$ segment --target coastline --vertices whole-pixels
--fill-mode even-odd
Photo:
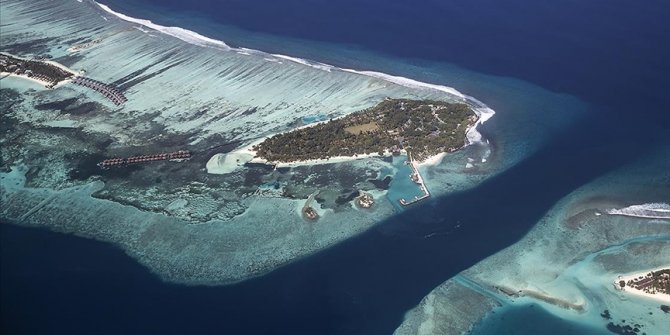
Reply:
[[[222,155],[235,157],[236,159],[252,157],[243,163],[250,163],[271,165],[277,168],[340,163],[356,160],[378,157],[392,157],[393,153],[385,149],[383,156],[378,153],[359,154],[354,156],[335,156],[324,159],[298,160],[289,162],[277,161],[269,161],[263,158],[257,157],[257,151],[252,148],[260,143],[277,134],[271,134],[255,140],[249,144],[225,154],[216,154],[212,156],[208,162],[208,173],[220,174],[232,172],[235,169],[225,169],[221,173],[209,172],[211,166],[214,172],[214,159],[218,159]],[[466,136],[464,146],[455,151],[460,150],[468,146],[481,141],[482,135],[476,130],[477,126],[481,124],[494,114],[488,114],[488,117],[482,117],[482,113],[471,107],[478,119],[465,131]],[[413,164],[416,169],[439,165],[449,152],[440,152],[429,157],[421,161],[413,160]],[[307,124],[287,131],[294,131],[318,125],[324,123],[329,122],[329,120],[324,120]],[[471,133],[476,133],[477,141],[473,141],[469,138]],[[400,150],[401,155],[407,155],[407,151],[404,149]]]
[[[338,163],[362,159],[377,157],[387,157],[392,156],[391,152],[385,151],[384,155],[380,155],[377,153],[362,154],[354,156],[336,156],[325,159],[299,160],[289,162],[275,161],[269,161],[263,158],[257,157],[257,152],[252,147],[272,136],[270,135],[257,140],[250,144],[232,152],[228,153],[228,155],[250,155],[253,157],[247,163],[253,163],[271,165],[278,168],[287,167],[293,167],[311,165],[318,165]]]
[[[422,161],[415,161],[414,163],[417,168],[423,167],[427,167],[439,165],[442,161],[448,154],[447,152],[441,152],[426,159]],[[463,147],[464,149],[467,145],[467,144]]]

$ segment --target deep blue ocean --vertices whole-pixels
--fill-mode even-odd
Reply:
[[[0,307],[2,334],[17,334],[71,334],[391,334],[403,320],[403,315],[440,283],[521,238],[558,200],[582,185],[661,146],[670,146],[670,19],[670,2],[660,0],[638,1],[616,0],[474,0],[466,1],[444,0],[407,1],[387,0],[222,0],[101,0],[115,10],[137,18],[147,18],[163,25],[180,26],[237,46],[317,60],[335,65],[374,70],[454,87],[487,102],[487,96],[465,78],[458,85],[431,71],[413,72],[414,67],[391,66],[381,62],[353,57],[353,49],[418,66],[456,66],[482,73],[521,79],[549,90],[576,96],[591,106],[588,115],[575,126],[554,136],[545,146],[515,166],[471,190],[436,199],[434,203],[413,208],[355,238],[274,271],[268,275],[227,287],[190,287],[164,283],[112,245],[42,230],[1,224]],[[509,312],[509,317],[494,319],[495,327],[483,327],[480,334],[496,333],[490,329],[505,329],[508,334],[591,334],[595,332],[553,317],[537,307]],[[422,238],[428,232],[437,230],[445,223],[464,222],[459,236],[442,235],[431,239]]]

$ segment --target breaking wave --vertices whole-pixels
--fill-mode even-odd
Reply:
[[[258,50],[246,48],[237,48],[229,46],[225,42],[207,37],[192,31],[177,27],[167,27],[156,24],[149,20],[135,18],[114,11],[106,5],[93,1],[97,5],[106,12],[128,22],[135,23],[177,38],[188,43],[206,47],[212,47],[235,52],[245,55],[258,55],[263,57],[266,61],[279,62],[286,60],[327,72],[338,71],[348,72],[375,78],[413,89],[427,89],[439,91],[447,94],[470,105],[480,119],[467,133],[468,143],[482,143],[482,136],[476,128],[492,117],[495,111],[473,97],[465,95],[454,88],[442,85],[427,83],[404,77],[392,75],[374,71],[369,71],[340,68],[327,64],[296,57],[279,54],[271,54]]]
[[[648,204],[634,205],[618,209],[610,209],[605,212],[612,215],[619,215],[637,217],[645,218],[664,219],[670,219],[670,204],[662,203],[650,203]]]
[[[227,44],[221,41],[206,37],[195,32],[179,27],[167,27],[156,24],[149,20],[134,18],[121,13],[116,12],[107,6],[94,1],[98,6],[106,12],[115,16],[125,21],[138,24],[172,36],[189,43],[202,46],[217,47],[228,50],[232,49]]]

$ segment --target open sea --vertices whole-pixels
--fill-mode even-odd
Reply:
[[[419,1],[377,0],[225,0],[100,0],[115,11],[168,26],[182,27],[233,45],[314,60],[346,68],[372,70],[453,87],[484,102],[496,110],[511,104],[483,89],[467,75],[468,71],[516,79],[580,99],[588,105],[588,113],[575,126],[556,134],[532,155],[474,188],[440,198],[397,215],[365,233],[267,274],[235,285],[217,287],[176,285],[164,282],[113,245],[40,229],[0,223],[0,289],[1,329],[3,334],[66,334],[389,334],[401,324],[404,314],[440,283],[522,238],[555,203],[575,189],[658,148],[670,146],[670,20],[670,1],[587,0],[528,1],[524,0]],[[520,306],[486,319],[472,334],[607,334],[607,330],[581,326],[552,316],[537,306]],[[445,223],[464,223],[460,234],[424,239],[425,232],[437,230]]]

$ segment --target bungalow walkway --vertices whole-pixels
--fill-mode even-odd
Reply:
[[[89,88],[101,93],[102,94],[116,105],[120,105],[126,102],[127,98],[116,88],[110,85],[88,78],[79,76],[72,80],[74,84]]]
[[[149,155],[133,156],[126,158],[114,158],[103,160],[97,164],[102,168],[106,168],[129,165],[130,164],[145,163],[154,161],[175,160],[179,161],[187,159],[191,157],[191,152],[187,150],[179,150],[179,151],[168,153],[164,153]]]

